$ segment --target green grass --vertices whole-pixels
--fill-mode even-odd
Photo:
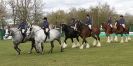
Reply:
[[[0,66],[132,66],[133,64],[133,41],[128,41],[130,42],[122,44],[120,43],[112,43],[110,44],[106,43],[105,38],[101,38],[101,42],[102,46],[101,48],[94,47],[88,48],[90,49],[85,49],[81,50],[78,48],[71,49],[71,44],[70,40],[66,41],[69,43],[67,49],[66,47],[65,52],[60,52],[60,47],[58,43],[59,42],[55,42],[55,45],[54,50],[52,54],[49,54],[48,52],[50,48],[50,44],[49,43],[45,43],[44,45],[45,49],[44,51],[44,55],[38,54],[37,54],[34,50],[32,54],[28,54],[28,52],[30,48],[31,44],[29,42],[24,44],[22,44],[19,46],[21,49],[22,50],[21,55],[16,55],[16,51],[13,49],[13,45],[11,40],[1,40],[0,43]],[[90,41],[88,38],[88,42],[92,45],[92,38]]]

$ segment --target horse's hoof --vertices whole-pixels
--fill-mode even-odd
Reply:
[[[64,43],[62,47],[65,48],[67,47],[67,44]]]
[[[124,43],[124,41],[119,42],[122,43]]]
[[[87,43],[86,48],[90,48],[89,43],[88,45]]]
[[[38,50],[37,53],[40,53]]]
[[[83,45],[79,48],[82,49],[83,49]]]
[[[76,45],[73,45],[72,48],[76,48]]]
[[[53,51],[49,51],[48,54],[51,54],[52,52]]]
[[[80,45],[77,45],[76,48],[80,47]]]
[[[128,36],[128,40],[131,40],[130,36],[129,38]]]
[[[63,51],[62,51],[60,52],[65,52]]]
[[[43,55],[44,55],[44,52],[40,53]]]
[[[28,54],[31,54],[33,52],[28,52]]]
[[[125,42],[128,42],[128,40],[125,40]]]
[[[108,41],[107,41],[107,43],[112,43]]]
[[[20,55],[20,53],[17,53],[17,55]]]
[[[102,47],[100,46],[95,46],[98,47]]]

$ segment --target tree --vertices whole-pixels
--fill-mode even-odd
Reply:
[[[0,0],[0,21],[2,29],[4,28],[4,24],[5,22],[4,23],[6,14],[6,9],[5,2],[2,0]]]
[[[42,11],[43,7],[42,9],[43,3],[42,5],[42,0],[34,0],[34,2],[32,10],[33,10],[32,17],[33,17],[32,20],[37,24],[39,24],[41,21],[43,17],[43,9]]]
[[[17,16],[16,12],[16,8],[15,1],[14,0],[10,0],[9,3],[10,7],[11,5],[12,12],[11,17],[14,17],[12,18],[13,20],[15,26],[16,20],[16,14]]]
[[[60,24],[62,22],[66,22],[66,16],[67,18],[66,13],[62,10],[58,10],[58,11],[50,13],[49,15],[48,13],[48,18],[50,23],[56,25]]]
[[[10,7],[11,5],[12,13],[12,19],[14,20],[14,24],[17,22],[23,21],[32,22],[32,21],[37,24],[39,22],[40,22],[43,15],[43,11],[42,8],[43,4],[42,3],[41,4],[42,0],[15,0],[17,1],[13,0],[10,0],[9,3]]]

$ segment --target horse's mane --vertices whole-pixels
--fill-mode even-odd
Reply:
[[[18,27],[11,27],[10,30],[14,32],[18,31],[20,30],[16,28]]]
[[[66,27],[72,29],[71,26],[66,24]]]
[[[41,27],[37,25],[32,25],[33,28],[37,29],[41,29]]]
[[[87,24],[86,26],[84,22],[80,22],[80,25],[83,27],[88,27]]]

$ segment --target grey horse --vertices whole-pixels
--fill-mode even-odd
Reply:
[[[18,46],[21,42],[22,43],[23,36],[22,35],[19,29],[12,27],[14,28],[10,28],[6,30],[6,36],[5,34],[6,39],[8,36],[12,36],[12,40],[14,45],[14,49],[16,50],[18,55],[20,55],[21,50],[20,49]],[[32,45],[31,49],[34,47],[36,51],[37,51],[35,47],[33,46],[35,46],[35,42],[31,35],[30,36],[26,36],[25,41],[32,41]],[[30,52],[31,54],[31,51]]]
[[[37,52],[42,53],[43,53],[43,43],[46,42],[46,41],[51,43],[51,48],[49,52],[50,53],[52,53],[54,46],[54,42],[53,44],[54,40],[57,40],[59,43],[61,45],[61,39],[60,41],[61,35],[61,34],[58,30],[54,29],[50,29],[49,34],[50,34],[50,38],[47,38],[42,28],[36,25],[32,25],[30,29],[27,30],[27,37],[28,35],[32,35],[32,36],[35,40],[35,45],[33,47],[36,47],[37,51]],[[63,47],[61,46],[61,52],[63,52]],[[30,50],[32,51],[33,48]]]

